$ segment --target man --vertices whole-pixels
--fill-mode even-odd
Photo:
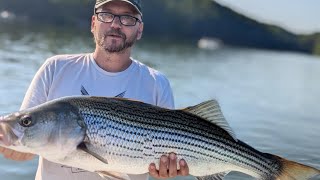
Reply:
[[[63,96],[80,95],[113,96],[122,97],[139,100],[147,103],[169,108],[173,108],[174,106],[172,93],[170,85],[166,77],[159,72],[146,66],[138,61],[130,57],[133,44],[141,38],[143,30],[142,14],[140,0],[97,0],[92,18],[91,29],[96,45],[95,51],[89,54],[67,55],[60,55],[52,57],[46,60],[35,76],[27,92],[21,107],[21,109],[32,107]],[[96,180],[101,179],[98,174],[84,171],[80,169],[68,167],[50,162],[40,156],[36,179],[37,180]],[[156,178],[163,178],[174,177],[178,175],[189,175],[188,166],[184,160],[179,161],[180,170],[177,170],[177,162],[175,154],[171,153],[168,157],[164,155],[161,158],[158,171],[154,163],[150,164],[149,169],[149,174]],[[32,159],[33,155],[16,152],[8,149],[0,148],[0,152],[4,154],[5,157],[16,160],[27,160]],[[146,179],[146,175],[142,176],[130,176],[131,179]]]

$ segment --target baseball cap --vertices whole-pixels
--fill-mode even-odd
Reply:
[[[138,11],[140,15],[142,15],[141,2],[141,0],[96,0],[95,6],[95,10],[96,9],[105,4],[112,1],[121,1],[126,2],[130,4]]]

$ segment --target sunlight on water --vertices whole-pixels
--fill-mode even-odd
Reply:
[[[173,88],[177,108],[193,105],[212,98],[218,99],[225,115],[238,138],[244,141],[259,150],[277,155],[309,165],[320,168],[320,132],[320,114],[319,110],[320,88],[319,78],[320,74],[320,58],[313,56],[295,53],[229,48],[224,48],[213,51],[199,50],[195,46],[175,43],[151,43],[143,40],[135,50],[134,57],[153,67],[160,70],[166,74],[170,80]],[[0,34],[0,108],[1,114],[18,110],[28,85],[36,71],[45,59],[55,54],[89,52],[93,50],[91,37],[83,38],[75,35],[61,38],[43,33],[18,35],[6,33],[8,34]],[[10,180],[25,179],[33,179],[36,169],[36,160],[22,163],[10,161],[0,158],[0,177]],[[225,179],[251,179],[253,178],[234,172]]]

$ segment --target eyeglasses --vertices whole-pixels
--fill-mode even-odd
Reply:
[[[119,17],[120,23],[125,26],[135,26],[137,22],[141,23],[141,20],[135,17],[128,15],[116,15],[111,13],[105,12],[96,12],[97,17],[99,21],[106,23],[111,23],[116,18],[114,17]]]

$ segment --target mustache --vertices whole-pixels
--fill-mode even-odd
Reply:
[[[123,33],[118,29],[111,29],[111,30],[107,32],[103,35],[105,35],[105,37],[110,35],[114,35],[122,37],[124,39],[126,39],[126,35]]]

